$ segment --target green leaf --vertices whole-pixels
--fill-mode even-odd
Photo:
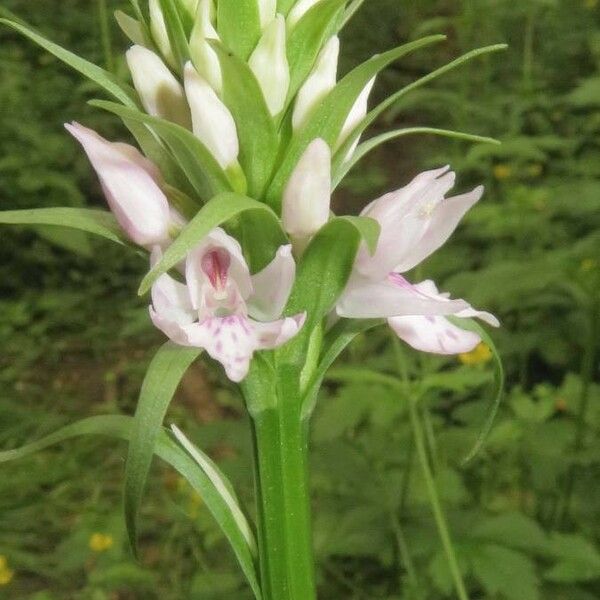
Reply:
[[[278,150],[279,140],[276,129],[260,87],[253,73],[244,61],[226,51],[222,45],[213,40],[211,43],[218,55],[223,73],[223,100],[231,112],[236,122],[240,146],[240,162],[247,178],[249,195],[255,198],[261,198],[271,175]]]
[[[356,13],[362,6],[365,0],[352,0],[352,1],[346,10],[339,26],[339,30],[342,30],[353,17]]]
[[[169,39],[179,70],[182,71],[184,65],[190,58],[188,41],[181,13],[176,3],[176,0],[159,0],[160,5],[164,18]]]
[[[370,152],[386,142],[399,137],[416,134],[429,134],[456,139],[474,142],[495,144],[500,145],[499,141],[492,138],[475,135],[456,131],[425,127],[412,127],[410,128],[398,129],[378,135],[360,144],[352,156],[349,160],[345,160],[347,155],[336,153],[332,166],[333,174],[333,187],[335,189],[351,169]]]
[[[525,554],[497,545],[486,545],[477,549],[472,558],[473,572],[475,576],[481,583],[490,597],[496,597],[500,595],[508,600],[537,600],[541,597],[539,591],[540,582],[533,563]]]
[[[257,44],[262,33],[257,0],[219,0],[217,20],[219,36],[224,45],[242,60],[247,60]]]
[[[555,532],[551,534],[551,554],[557,559],[557,563],[544,574],[545,578],[550,581],[568,584],[589,581],[600,578],[600,554],[597,547],[583,536],[578,534],[563,534]]]
[[[346,3],[346,0],[323,0],[312,7],[295,26],[289,38],[287,46],[287,56],[290,69],[290,87],[288,95],[288,102],[292,100],[309,74],[324,43],[333,32],[336,18]]]
[[[47,225],[71,228],[100,236],[120,244],[127,244],[127,240],[114,217],[110,212],[92,209],[61,207],[49,208],[4,211],[0,212],[0,224],[21,225]]]
[[[308,333],[331,311],[348,281],[360,243],[364,241],[372,251],[376,246],[380,229],[378,223],[372,219],[361,217],[336,217],[328,222],[313,238],[302,257],[298,265],[296,280],[285,313],[291,315],[307,311],[307,321],[302,331]]]
[[[279,168],[272,181],[267,194],[267,201],[278,210],[280,205],[283,190],[297,163],[311,141],[318,137],[324,139],[331,147],[335,145],[350,111],[356,100],[368,82],[390,63],[418,49],[445,39],[444,35],[437,35],[418,40],[373,57],[347,74],[315,109],[307,124],[293,136]]]
[[[497,349],[492,338],[482,326],[475,319],[460,318],[450,316],[445,317],[458,327],[478,334],[486,345],[491,349],[494,368],[494,383],[487,417],[482,427],[481,431],[473,448],[463,460],[463,465],[471,461],[481,450],[485,443],[494,423],[500,404],[504,395],[505,375],[502,361]]]
[[[296,0],[277,0],[277,12],[286,16],[289,12],[293,6],[295,4]]]
[[[230,192],[217,195],[206,204],[182,231],[173,243],[166,250],[161,260],[144,278],[139,289],[139,295],[145,294],[150,288],[157,278],[180,262],[196,244],[215,228],[247,211],[252,211],[262,215],[264,231],[275,228],[281,230],[280,221],[270,208],[264,204],[242,195]]]
[[[33,29],[26,25],[2,18],[0,22],[14,29],[53,55],[60,60],[100,86],[125,105],[133,108],[137,107],[136,95],[134,90],[121,82],[109,72],[48,40],[34,31]]]
[[[202,498],[206,506],[217,522],[230,543],[257,600],[261,600],[262,596],[252,553],[230,510],[212,482],[196,463],[168,434],[165,430],[161,428],[155,446],[155,454],[174,468],[189,482],[192,487]],[[115,415],[91,417],[64,427],[58,431],[30,444],[14,450],[0,452],[0,463],[24,458],[53,445],[75,437],[86,435],[102,435],[129,441],[134,424],[132,417]]]
[[[477,57],[508,48],[506,44],[496,44],[471,51],[438,69],[437,69],[413,82],[387,98],[367,114],[367,115],[348,137],[348,138],[336,153],[336,160],[339,155],[342,159],[346,156],[355,142],[374,121],[386,110],[407,94],[469,61]]]
[[[231,187],[223,170],[206,147],[193,133],[178,125],[159,118],[148,115],[137,110],[125,107],[112,102],[93,100],[90,104],[116,114],[126,121],[132,121],[145,124],[155,131],[163,139],[170,149],[177,163],[183,170],[194,189],[201,199],[205,200],[220,192],[230,190]]]
[[[148,368],[140,393],[132,430],[125,472],[124,497],[125,518],[131,547],[135,555],[137,551],[137,521],[141,502],[154,451],[154,447],[169,405],[183,376],[191,364],[200,355],[201,349],[180,346],[168,341],[158,351]]]

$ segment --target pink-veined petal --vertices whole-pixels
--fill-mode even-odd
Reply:
[[[248,308],[252,317],[261,321],[273,321],[280,316],[287,302],[295,279],[296,267],[295,261],[292,255],[292,245],[280,246],[273,261],[261,271],[251,277],[254,291],[248,302]]]
[[[82,145],[100,179],[108,204],[123,229],[132,240],[142,246],[163,245],[168,242],[171,223],[170,209],[167,198],[157,183],[157,170],[151,168],[149,162],[135,148],[118,143],[114,144],[104,139],[95,132],[76,123],[64,125],[67,129]]]
[[[306,313],[301,313],[297,315],[279,320],[265,323],[254,321],[252,324],[256,332],[257,338],[257,349],[274,349],[284,344],[296,335],[302,328],[306,319]]]
[[[481,341],[480,336],[473,332],[462,329],[453,324],[445,318],[440,316],[430,315],[426,316],[406,316],[389,318],[388,323],[395,333],[403,340],[417,350],[437,354],[450,355],[469,352],[475,348]]]
[[[431,296],[423,292],[399,275],[393,274],[381,281],[373,281],[355,274],[351,279],[343,294],[338,301],[336,308],[337,315],[348,318],[381,318],[405,315],[442,315],[455,314],[470,307],[464,300],[449,300],[444,297]]]

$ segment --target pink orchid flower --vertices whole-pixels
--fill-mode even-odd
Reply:
[[[215,228],[187,257],[185,267],[186,284],[179,283],[167,274],[161,276],[152,288],[151,317],[155,325],[177,344],[205,349],[211,357],[223,365],[228,377],[239,383],[247,374],[254,351],[279,347],[296,335],[304,324],[306,314],[299,314],[292,317],[280,318],[290,293],[295,277],[295,263],[289,245],[280,247],[274,259],[265,269],[252,276],[237,241],[220,228]],[[153,261],[158,260],[160,251],[154,251]]]
[[[382,229],[375,253],[371,256],[365,246],[360,249],[350,280],[336,307],[338,316],[349,318],[387,318],[389,324],[399,337],[416,349],[439,354],[453,354],[471,351],[481,340],[477,334],[461,329],[443,317],[450,315],[460,318],[478,317],[493,326],[500,326],[494,315],[474,310],[465,300],[452,300],[445,294],[440,294],[432,281],[426,281],[414,286],[401,275],[416,266],[446,242],[464,215],[482,196],[483,188],[479,187],[468,193],[450,198],[445,197],[455,183],[455,174],[445,168],[422,173],[404,188],[381,197],[366,207],[362,214],[378,221]]]
[[[162,188],[163,182],[158,168],[134,147],[123,143],[112,143],[103,138],[95,132],[77,123],[65,124],[66,129],[81,143],[100,180],[108,204],[120,225],[130,239],[141,246],[150,249],[155,246],[165,247],[171,243],[171,234],[181,228],[183,221],[182,217],[170,207],[167,197]]]

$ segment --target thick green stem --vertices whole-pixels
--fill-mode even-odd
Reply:
[[[310,502],[308,478],[308,422],[301,420],[299,403],[292,397],[284,397],[273,390],[279,397],[268,405],[272,406],[253,414],[257,490],[259,547],[262,587],[265,600],[314,600],[316,596],[314,577],[314,566],[310,520]]]
[[[460,600],[470,600],[467,592],[453,546],[448,526],[442,509],[435,482],[427,454],[424,431],[414,397],[408,399],[410,417],[415,443],[418,458],[421,466],[437,528],[440,536],[454,583],[457,595]]]

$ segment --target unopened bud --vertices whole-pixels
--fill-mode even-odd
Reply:
[[[264,97],[270,112],[273,116],[279,114],[284,108],[290,82],[290,74],[286,51],[286,34],[285,21],[282,15],[277,15],[266,28],[261,39],[249,60],[249,65],[256,77],[263,92]]]
[[[153,116],[157,116],[178,124],[189,129],[191,125],[190,112],[185,97],[183,88],[168,68],[156,54],[144,47],[137,45],[129,49],[126,55],[128,65],[132,76],[133,82],[142,103],[147,113]]]
[[[275,18],[277,5],[277,0],[258,0],[258,5],[260,21],[263,30]]]
[[[156,45],[167,62],[173,68],[177,68],[177,63],[170,41],[164,17],[159,0],[149,0],[150,26],[152,36]]]
[[[297,247],[303,248],[314,234],[329,220],[331,192],[331,150],[324,140],[319,138],[311,142],[302,156],[291,176],[283,194],[282,215],[283,225]]]
[[[236,164],[239,151],[239,144],[235,122],[230,112],[207,81],[197,73],[191,62],[188,62],[184,69],[184,77],[186,94],[191,111],[193,131],[211,153],[223,169],[227,170]]]
[[[356,127],[357,127],[367,114],[368,108],[368,101],[370,94],[375,82],[375,76],[367,84],[358,97],[349,114],[343,126],[335,148],[336,150],[340,148],[348,138]],[[346,157],[346,161],[352,156],[359,142],[359,137],[354,142]]]
[[[340,44],[338,36],[333,36],[323,48],[317,60],[315,67],[303,85],[298,93],[294,109],[292,122],[295,131],[305,124],[308,117],[314,108],[336,85],[337,70]]]
[[[207,40],[218,40],[219,37],[213,25],[214,11],[213,0],[200,0],[197,10],[196,17],[196,21],[190,39],[189,46],[191,59],[196,69],[201,76],[206,79],[216,92],[220,94],[222,90],[222,74],[219,60],[215,51]]]

